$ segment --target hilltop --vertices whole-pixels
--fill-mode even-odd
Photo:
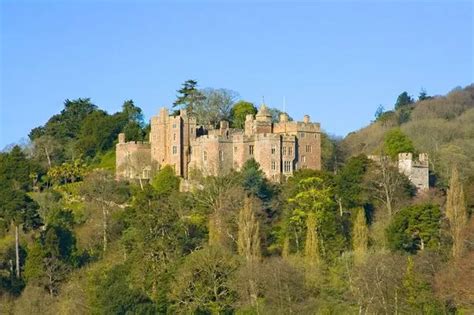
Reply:
[[[211,314],[465,314],[474,312],[474,271],[472,267],[474,256],[474,165],[474,85],[432,98],[424,93],[416,101],[406,93],[400,94],[393,110],[378,109],[374,122],[340,140],[321,133],[322,169],[300,169],[283,181],[271,181],[255,158],[246,159],[240,169],[214,174],[193,173],[193,187],[182,191],[182,180],[171,165],[162,165],[150,170],[149,177],[116,177],[115,152],[118,137],[138,142],[148,139],[151,127],[144,121],[141,109],[130,100],[125,101],[120,112],[109,114],[86,98],[65,101],[63,110],[29,133],[31,143],[24,147],[16,146],[0,154],[0,314]],[[185,109],[199,124],[214,127],[223,119],[233,128],[242,128],[258,110],[254,104],[238,99],[233,91],[221,89],[196,89],[197,82],[189,80],[180,89],[172,110]],[[433,186],[418,189],[396,166],[398,153],[428,153]],[[285,122],[293,120],[285,113],[265,108],[264,126],[270,126],[282,114]],[[368,159],[371,154],[379,155],[377,159]]]

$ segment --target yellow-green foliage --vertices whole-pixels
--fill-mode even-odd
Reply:
[[[97,166],[99,168],[105,169],[108,170],[115,171],[116,163],[116,158],[115,149],[113,149],[109,151],[100,156],[100,161]]]

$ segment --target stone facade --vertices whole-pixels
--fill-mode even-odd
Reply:
[[[429,165],[428,154],[424,153],[419,154],[418,159],[413,159],[413,153],[400,153],[398,157],[398,168],[400,173],[405,174],[414,185],[420,190],[429,190]]]
[[[408,178],[417,189],[421,191],[425,191],[429,189],[429,161],[427,153],[423,153],[419,154],[418,158],[414,159],[412,153],[399,153],[398,157],[398,161],[392,166],[398,166],[398,171],[408,177]],[[369,155],[368,158],[376,162],[380,162],[381,157],[377,155]]]
[[[316,169],[321,169],[321,139],[319,123],[311,123],[309,116],[305,116],[302,122],[289,121],[286,113],[280,116],[279,122],[273,124],[271,115],[267,107],[262,105],[256,116],[247,115],[244,130],[230,128],[228,122],[222,121],[219,129],[205,128],[196,124],[195,118],[187,115],[186,111],[181,110],[179,116],[171,116],[166,108],[160,110],[159,114],[151,118],[150,144],[125,142],[123,135],[119,135],[119,142],[117,146],[117,177],[130,177],[131,172],[122,171],[130,168],[123,164],[132,161],[130,157],[137,152],[150,155],[150,165],[155,163],[159,166],[164,165],[171,165],[179,177],[188,178],[190,170],[195,169],[201,171],[205,176],[225,174],[233,169],[239,170],[247,160],[254,158],[260,165],[267,178],[273,181],[279,181],[293,174],[295,170],[303,168]]]

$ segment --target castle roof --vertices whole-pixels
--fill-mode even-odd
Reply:
[[[256,117],[270,117],[272,116],[267,106],[263,103],[260,107],[256,115]]]

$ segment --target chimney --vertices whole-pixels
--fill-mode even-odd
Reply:
[[[304,115],[304,117],[303,122],[307,124],[310,123],[310,116],[308,115]]]

